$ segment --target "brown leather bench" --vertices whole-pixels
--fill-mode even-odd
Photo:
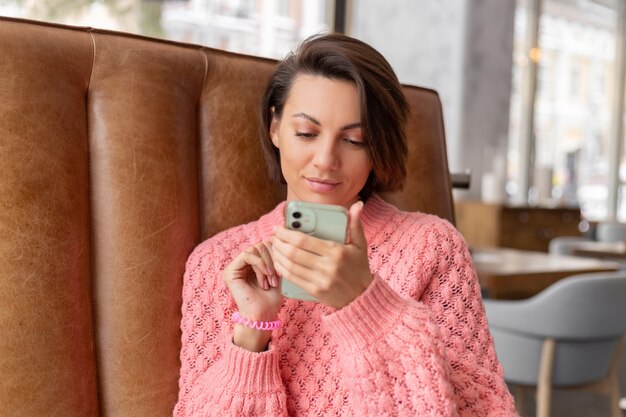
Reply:
[[[283,188],[268,181],[258,141],[257,118],[260,94],[276,62],[201,47],[88,28],[77,28],[0,17],[0,417],[48,416],[79,417],[104,416],[170,416],[177,398],[179,365],[181,284],[186,258],[196,244],[220,230],[257,218],[283,198]],[[454,220],[440,101],[435,91],[406,86],[411,105],[409,178],[404,192],[383,196],[402,208],[429,212]]]

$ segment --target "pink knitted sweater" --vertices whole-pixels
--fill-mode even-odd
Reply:
[[[374,194],[363,207],[362,220],[369,247],[369,263],[375,279],[365,292],[346,307],[337,311],[322,304],[286,299],[279,315],[284,327],[274,331],[268,352],[253,353],[232,344],[233,325],[229,319],[236,306],[219,274],[231,259],[249,246],[271,236],[273,226],[284,223],[284,203],[254,222],[227,230],[200,244],[189,257],[184,279],[180,389],[174,416],[377,416],[516,416],[514,404],[505,384],[487,325],[476,275],[464,240],[448,222],[429,214],[400,212]]]

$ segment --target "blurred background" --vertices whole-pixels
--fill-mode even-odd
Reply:
[[[1,15],[124,31],[244,53],[280,59],[302,39],[314,33],[335,30],[362,39],[380,50],[390,61],[402,82],[437,89],[443,102],[450,165],[453,172],[471,172],[472,181],[469,190],[455,191],[456,199],[484,199],[516,204],[579,207],[587,220],[626,220],[626,162],[624,158],[624,1],[618,0],[400,0],[384,2],[373,0],[61,0],[0,0]]]
[[[596,239],[589,230],[602,223],[621,230],[614,249],[604,247],[593,256],[619,261],[607,269],[626,268],[626,225],[614,223],[626,221],[625,95],[626,65],[626,0],[166,0],[0,0],[0,15],[113,30],[202,45],[240,53],[281,59],[303,39],[318,32],[337,31],[360,39],[374,46],[388,59],[403,83],[432,88],[439,93],[443,107],[450,169],[454,173],[471,173],[470,187],[454,189],[457,225],[472,248],[499,247],[548,252],[553,239],[573,237],[573,242]],[[605,401],[590,393],[570,394],[555,391],[556,417],[574,415],[590,417],[608,416]],[[513,252],[494,262],[492,252],[481,264],[479,251],[472,252],[478,275],[497,276],[493,266],[508,265]],[[622,397],[626,392],[626,361],[623,355],[619,365]],[[530,395],[523,415],[533,415],[534,399]],[[515,271],[531,283],[533,271]],[[563,242],[559,254],[576,254]],[[565,267],[571,259],[550,264]],[[524,267],[536,262],[527,260],[517,262]],[[512,273],[503,272],[504,282]]]

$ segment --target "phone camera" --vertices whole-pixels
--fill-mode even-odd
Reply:
[[[299,212],[297,211],[293,213],[293,217],[297,219],[299,219],[300,218],[302,214]]]
[[[301,227],[301,223],[297,221],[293,221],[295,222],[292,222],[292,227],[295,229],[297,229]],[[294,217],[296,217],[295,215]]]

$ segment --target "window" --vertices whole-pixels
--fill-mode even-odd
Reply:
[[[592,220],[599,220],[608,217],[608,197],[610,142],[612,109],[609,95],[612,88],[611,73],[615,66],[615,44],[617,36],[617,12],[614,0],[542,0],[538,28],[538,46],[540,51],[536,77],[536,94],[533,102],[523,102],[524,78],[522,74],[528,70],[529,59],[524,51],[524,40],[527,34],[529,14],[526,1],[518,0],[517,5],[511,105],[511,116],[509,148],[509,183],[507,190],[511,192],[517,190],[522,172],[517,168],[521,163],[514,160],[521,140],[521,112],[525,110],[534,113],[531,173],[536,176],[546,172],[552,173],[552,188],[547,198],[538,203],[547,204],[580,205],[583,215]],[[530,184],[529,195],[533,195],[533,187],[546,182],[534,177]],[[624,193],[623,214],[626,218],[626,193]],[[623,169],[626,178],[626,160]]]
[[[114,0],[69,0],[49,2],[14,0],[0,0],[0,14],[4,15],[66,24],[115,30],[185,42],[194,43],[231,51],[274,58],[282,58],[301,40],[312,34],[330,30],[334,0]]]
[[[571,100],[576,100],[580,99],[581,85],[581,77],[580,64],[573,59],[570,65],[569,84],[569,92]]]

